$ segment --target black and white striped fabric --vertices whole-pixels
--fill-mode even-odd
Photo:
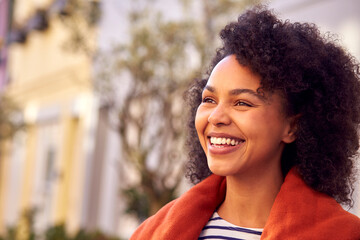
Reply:
[[[213,216],[212,216],[207,224],[203,229],[198,239],[201,240],[205,239],[230,240],[260,240],[263,229],[257,228],[245,228],[234,225],[226,221],[219,216],[217,212],[214,212]]]

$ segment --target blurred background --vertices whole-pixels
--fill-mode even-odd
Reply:
[[[178,196],[190,187],[183,176],[183,168],[186,157],[184,142],[187,114],[184,107],[183,94],[191,80],[204,74],[208,63],[219,44],[218,32],[227,22],[235,20],[243,10],[257,3],[267,3],[281,18],[295,21],[316,23],[323,33],[331,32],[337,34],[341,45],[360,60],[360,0],[275,0],[271,1],[239,0],[18,0],[0,0],[0,239],[128,239],[139,223],[154,213],[162,206]],[[355,205],[350,211],[360,217],[360,197],[357,189],[354,194]]]

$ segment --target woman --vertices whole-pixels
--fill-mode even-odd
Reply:
[[[350,206],[354,179],[354,160],[359,147],[358,130],[360,119],[360,99],[359,64],[329,38],[321,37],[315,25],[283,22],[266,9],[256,8],[241,15],[237,22],[230,23],[220,33],[223,43],[212,62],[208,78],[195,82],[188,95],[192,110],[188,143],[190,150],[187,175],[196,185],[178,199],[168,204],[139,227],[131,239],[360,239],[360,219],[342,209],[339,203]]]

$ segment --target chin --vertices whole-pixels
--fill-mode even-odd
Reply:
[[[225,176],[223,177],[227,176],[232,175],[234,174],[233,169],[230,169],[218,166],[209,165],[209,168],[213,174],[220,176]]]

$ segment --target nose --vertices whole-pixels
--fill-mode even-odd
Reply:
[[[224,125],[228,125],[231,123],[231,119],[228,114],[226,107],[222,104],[218,104],[213,110],[209,116],[208,118],[208,122],[212,124],[217,126]]]

